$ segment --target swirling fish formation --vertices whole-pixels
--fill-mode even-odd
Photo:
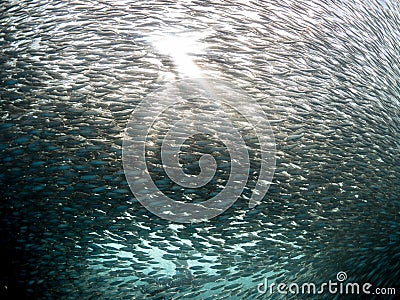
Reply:
[[[399,181],[400,161],[400,5],[398,0],[168,1],[92,0],[51,1],[5,0],[0,2],[0,178],[1,184],[0,219],[1,259],[0,278],[1,299],[266,299],[256,289],[267,277],[270,284],[337,281],[338,272],[346,272],[346,282],[372,283],[372,287],[398,287],[400,275],[400,185]],[[203,202],[218,197],[237,175],[240,189],[245,184],[238,197],[224,198],[223,212],[200,222],[197,214],[183,222],[185,214],[170,210],[178,219],[173,220],[154,214],[159,204],[140,198],[144,189],[143,160],[137,158],[135,136],[145,150],[147,173],[158,190],[172,201],[201,206]],[[261,178],[262,152],[264,129],[274,132],[276,169],[273,178]],[[248,119],[222,91],[226,87],[259,105],[265,123]],[[218,97],[207,96],[207,89],[192,79],[207,78],[207,84],[220,92]],[[182,95],[180,102],[161,110],[168,98],[161,95]],[[249,207],[258,183],[269,190]],[[302,295],[274,293],[270,299],[299,299]],[[249,166],[247,176],[230,172],[243,164]],[[245,154],[231,142],[240,136],[246,146]],[[323,293],[320,299],[334,299],[342,296]],[[136,163],[125,168],[125,154]],[[125,137],[132,137],[126,146],[128,153],[123,151]],[[173,127],[183,134],[167,134]],[[201,131],[200,120],[207,124],[205,131]],[[141,134],[147,132],[146,143]]]

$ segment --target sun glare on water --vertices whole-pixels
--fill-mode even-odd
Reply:
[[[155,49],[162,54],[167,55],[171,57],[180,75],[186,77],[190,77],[194,78],[201,77],[202,70],[196,64],[193,59],[193,55],[200,53],[205,48],[202,44],[198,42],[198,37],[193,35],[186,34],[186,35],[169,34],[164,36],[151,37],[150,40]]]

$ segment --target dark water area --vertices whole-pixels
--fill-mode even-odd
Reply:
[[[21,299],[193,299],[361,299],[361,295],[324,294],[320,295],[262,294],[256,289],[265,279],[278,284],[336,281],[338,272],[347,272],[347,282],[371,283],[372,288],[396,288],[397,298],[400,292],[400,4],[397,0],[374,1],[79,1],[20,1],[2,0],[0,7],[0,299]],[[125,127],[134,109],[145,97],[186,74],[198,71],[209,77],[227,81],[243,90],[262,107],[274,133],[276,144],[276,171],[269,190],[260,205],[249,210],[248,201],[257,178],[251,175],[243,193],[230,209],[205,223],[179,224],[159,218],[141,205],[130,191],[122,165],[122,144]],[[194,201],[206,199],[223,189],[229,175],[230,157],[218,140],[199,143],[190,151],[193,140],[187,142],[187,161],[197,160],[200,153],[218,153],[218,171],[212,185],[194,192],[172,184],[158,167],[159,156],[156,148],[148,150],[152,176],[168,196],[179,198],[181,194]],[[394,295],[368,295],[372,299],[396,299]],[[176,106],[175,111],[185,116],[185,107]],[[157,143],[157,128],[153,128],[153,137]],[[252,171],[260,167],[252,161]],[[186,171],[199,172],[197,166]]]

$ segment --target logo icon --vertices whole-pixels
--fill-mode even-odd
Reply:
[[[341,271],[337,273],[337,280],[339,281],[343,281],[347,280],[347,274],[345,272]]]
[[[130,188],[136,199],[149,211],[162,218],[181,223],[193,223],[208,220],[224,212],[240,197],[249,179],[252,161],[249,156],[249,149],[257,146],[258,177],[249,201],[249,207],[253,208],[261,202],[269,188],[275,169],[275,141],[273,133],[264,111],[258,103],[240,89],[222,80],[201,78],[190,78],[171,83],[149,95],[135,108],[127,124],[123,142],[122,156],[124,171]],[[214,156],[218,154],[218,149],[208,149],[209,153],[198,155],[198,174],[188,174],[183,167],[180,153],[190,139],[200,135],[222,143],[230,158],[229,179],[217,195],[210,190],[212,197],[201,202],[182,201],[183,199],[174,199],[166,194],[169,186],[192,190],[201,188],[208,184],[216,175],[218,163]],[[160,158],[160,164],[148,160],[149,153]],[[157,181],[167,186],[161,189],[156,185]],[[201,148],[202,142],[198,141],[197,148]],[[159,169],[164,172],[161,179]],[[244,137],[244,131],[248,136]]]

